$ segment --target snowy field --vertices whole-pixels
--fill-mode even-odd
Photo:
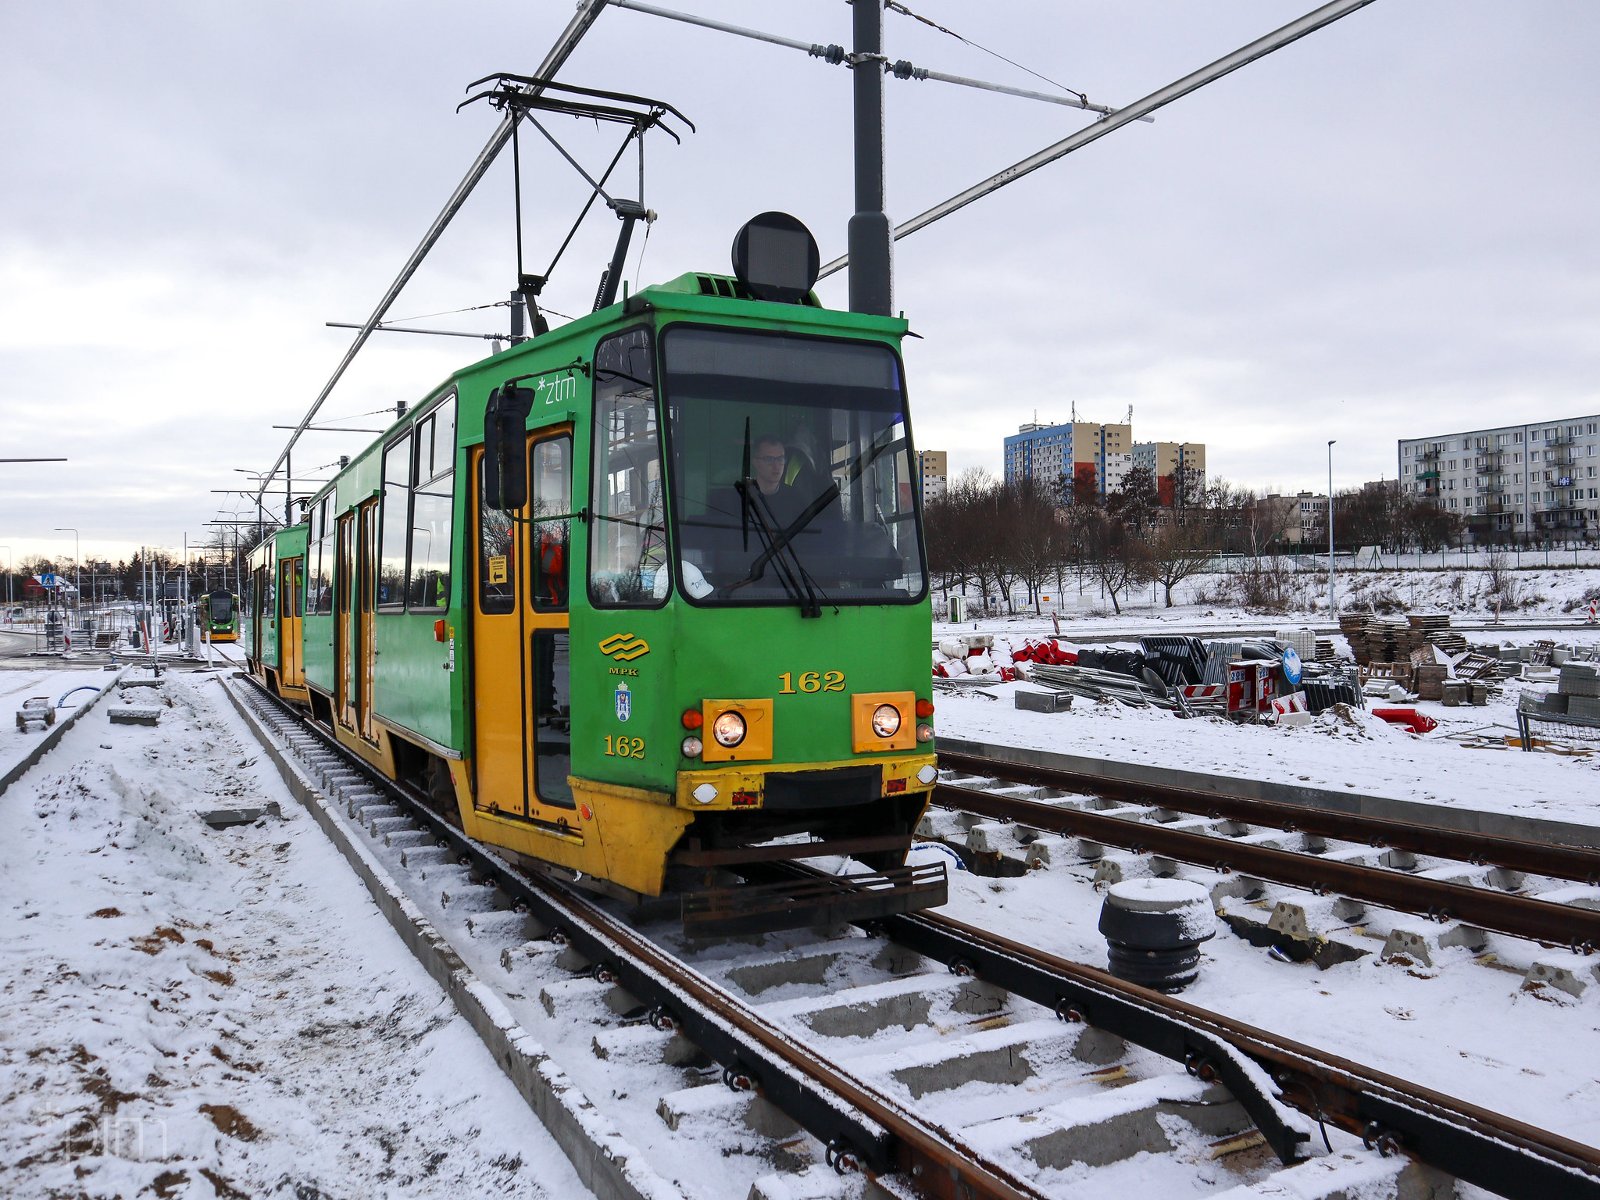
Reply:
[[[160,727],[110,724],[110,695],[78,723],[25,781],[0,796],[6,838],[0,857],[0,975],[0,1195],[121,1197],[582,1196],[589,1193],[451,1004],[394,935],[348,867],[254,748],[213,676],[169,673]],[[202,810],[277,800],[284,816],[254,826],[212,831],[197,816]],[[77,673],[0,672],[4,695],[60,694]],[[0,727],[0,771],[40,737]]]
[[[570,1167],[440,993],[393,936],[363,890],[256,750],[213,676],[172,671],[160,728],[110,725],[101,700],[25,780],[1,795],[0,903],[6,1020],[0,1027],[0,1194],[130,1196],[585,1195]],[[1201,977],[1185,998],[1594,1145],[1600,1145],[1600,986],[1580,998],[1519,990],[1520,975],[1480,965],[1458,947],[1428,966],[1379,963],[1375,954],[1328,970],[1282,962],[1223,931],[1207,945]],[[1079,702],[1067,713],[1045,715],[1014,710],[1012,683],[980,695],[938,695],[937,729],[948,736],[1600,824],[1600,760],[1464,747],[1447,736],[1479,727],[1510,733],[1518,682],[1488,709],[1418,705],[1442,724],[1421,739],[1361,715],[1289,731]],[[1089,867],[1064,867],[1009,880],[953,876],[951,915],[1096,966],[1106,961]],[[74,668],[0,671],[6,703],[109,679],[104,671]],[[249,827],[213,832],[197,818],[202,809],[276,800],[284,816]],[[534,1030],[559,1055],[586,1056],[594,1029]],[[39,739],[0,725],[0,774]],[[1051,622],[1030,617],[981,623],[1004,637],[1048,633]],[[1534,950],[1494,938],[1503,966],[1525,967]],[[1560,641],[1600,642],[1566,615]],[[1294,627],[1294,618],[1243,617],[1254,628]],[[1401,918],[1374,917],[1377,938]],[[1521,642],[1552,634],[1505,632]],[[653,1128],[640,1141],[669,1140]]]

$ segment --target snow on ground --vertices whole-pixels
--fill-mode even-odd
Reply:
[[[193,1197],[358,1196],[452,1197],[498,1193],[568,1197],[588,1194],[565,1159],[450,1003],[395,937],[343,860],[281,786],[257,749],[240,743],[216,681],[169,672],[160,727],[110,725],[110,695],[0,801],[0,822],[8,832],[0,854],[0,1006],[0,1194]],[[202,810],[276,799],[284,815],[251,826],[213,832],[197,816]],[[25,751],[0,728],[0,770]],[[61,677],[24,682],[57,692]],[[0,681],[8,695],[20,672],[5,672]]]
[[[343,1195],[583,1194],[568,1165],[432,983],[404,950],[314,823],[289,799],[205,675],[168,674],[173,705],[158,729],[109,725],[102,709],[92,710],[31,775],[0,797],[0,894],[5,1020],[0,1031],[0,1194]],[[1442,953],[1433,967],[1378,963],[1375,955],[1327,970],[1277,961],[1224,931],[1206,945],[1202,976],[1185,998],[1600,1146],[1600,986],[1581,998],[1519,991],[1517,976],[1474,964],[1464,948]],[[1517,683],[1490,709],[1420,704],[1442,727],[1422,740],[1361,716],[1299,730],[1237,726],[1083,702],[1054,716],[1015,711],[1007,684],[993,698],[939,695],[936,723],[941,735],[1600,823],[1597,760],[1464,748],[1443,735],[1483,724],[1510,727]],[[1088,868],[1072,866],[1008,880],[953,876],[951,915],[1097,966],[1106,960]],[[682,1076],[643,1061],[623,1134],[671,1154],[672,1140],[653,1112],[654,1097]],[[70,667],[60,675],[33,668],[0,672],[3,699],[62,692],[80,679],[103,684],[106,673]],[[217,833],[198,822],[199,809],[276,798],[284,817]],[[0,774],[37,741],[0,725]],[[1050,621],[1031,618],[983,624],[1017,636],[1050,631]],[[1228,612],[1210,620],[1269,629],[1301,622]],[[1192,628],[1201,613],[1162,613],[1158,628]],[[1533,951],[1497,938],[1491,946],[1514,966]],[[1561,640],[1600,640],[1565,617]],[[592,1024],[581,1021],[573,1044],[586,1055]],[[1550,634],[1505,632],[1522,643]],[[1062,635],[1092,637],[1075,624]]]

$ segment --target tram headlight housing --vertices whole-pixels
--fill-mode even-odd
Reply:
[[[898,708],[891,704],[885,703],[877,706],[872,714],[871,723],[874,734],[879,738],[892,739],[898,732],[902,723],[902,717]]]
[[[717,743],[724,748],[733,749],[744,742],[748,728],[744,717],[737,712],[726,711],[719,714],[712,723],[712,734]]]
[[[913,749],[916,745],[916,731],[912,719],[916,701],[914,692],[893,692],[857,693],[850,697],[850,712],[853,750],[857,753],[878,753]]]

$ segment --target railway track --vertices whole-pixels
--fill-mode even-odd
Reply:
[[[687,1135],[650,1178],[680,1179],[697,1139],[722,1145],[720,1179],[687,1195],[859,1196],[859,1174],[890,1195],[1016,1197],[1078,1193],[1089,1173],[1109,1195],[1136,1178],[1196,1190],[1283,1181],[1303,1196],[1334,1195],[1356,1182],[1397,1195],[1425,1195],[1442,1171],[1509,1196],[1600,1195],[1600,1164],[1593,1150],[1014,943],[941,916],[891,917],[872,928],[695,947],[678,930],[636,925],[560,883],[528,876],[468,841],[411,795],[333,753],[326,740],[247,683],[229,683],[269,744],[290,749],[368,839],[370,851],[444,930],[473,934],[452,942],[504,1008],[535,1029],[591,1030],[592,1054],[563,1064],[595,1096],[632,1098],[614,1108],[616,1124],[634,1129],[651,1096],[662,1127]],[[777,1176],[729,1169],[741,1155],[786,1168]],[[607,1195],[656,1194],[623,1172]]]
[[[1212,874],[1280,884],[1317,895],[1334,894],[1353,902],[1467,926],[1466,939],[1484,930],[1588,954],[1600,945],[1600,850],[1517,840],[1285,803],[1099,778],[1076,772],[967,754],[941,753],[942,782],[935,791],[934,804],[1016,827],[1027,837],[1045,834],[1078,839],[1078,852],[1097,859],[1108,846],[1158,858],[1156,874],[1170,874],[1182,863]]]

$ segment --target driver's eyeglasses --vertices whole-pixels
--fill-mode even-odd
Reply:
[[[767,464],[781,464],[786,462],[786,454],[779,454],[775,455],[763,455],[755,456],[754,461]]]

